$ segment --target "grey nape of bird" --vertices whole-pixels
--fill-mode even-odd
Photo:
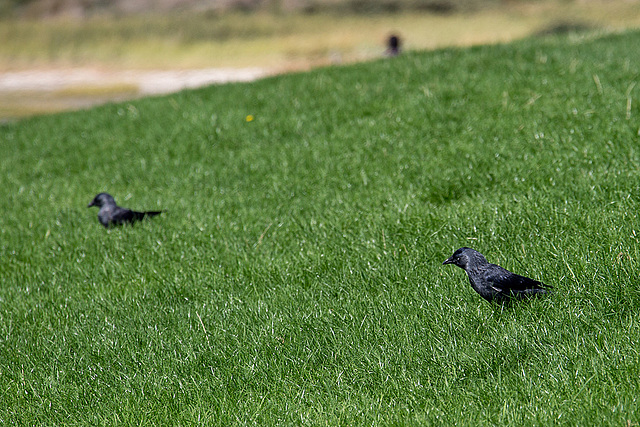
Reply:
[[[521,299],[548,293],[553,287],[540,282],[511,272],[497,265],[489,263],[483,255],[474,249],[464,247],[457,250],[453,255],[443,262],[443,264],[453,264],[465,270],[469,278],[472,287],[482,297],[488,301],[504,302],[513,299]]]
[[[113,225],[121,225],[127,223],[133,223],[143,219],[148,216],[149,217],[157,215],[164,211],[144,211],[140,212],[120,207],[116,203],[113,197],[107,193],[99,193],[87,207],[95,206],[99,207],[98,218],[101,224],[107,228]]]

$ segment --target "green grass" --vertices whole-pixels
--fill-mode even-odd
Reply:
[[[640,169],[637,51],[639,31],[597,38],[556,37],[495,46],[407,54],[397,58],[276,77],[248,84],[225,85],[76,112],[34,118],[0,126],[0,391],[0,421],[4,424],[257,425],[624,425],[638,422],[640,378],[640,329],[638,181]],[[472,291],[462,270],[440,263],[460,246],[472,246],[503,266],[555,286],[555,295],[502,311],[489,305]],[[123,206],[169,211],[138,226],[105,231],[86,205],[98,191],[110,191]]]

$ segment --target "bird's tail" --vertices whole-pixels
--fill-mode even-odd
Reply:
[[[528,294],[536,296],[543,295],[552,293],[554,288],[552,286],[544,284],[545,283],[538,282],[538,286],[535,287],[528,290]]]
[[[141,212],[137,211],[131,211],[131,213],[133,217],[133,221],[140,221],[144,219],[146,217],[152,217],[160,214],[164,212],[165,211],[145,211]]]

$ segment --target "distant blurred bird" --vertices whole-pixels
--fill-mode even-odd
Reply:
[[[87,207],[97,206],[99,207],[98,218],[101,224],[108,228],[114,225],[121,225],[127,223],[133,223],[142,219],[148,216],[151,217],[161,213],[164,211],[153,211],[139,212],[117,206],[117,205],[113,197],[107,193],[101,193],[97,195]]]
[[[497,265],[489,263],[483,255],[474,249],[464,247],[459,249],[442,264],[454,264],[466,271],[473,289],[482,297],[488,301],[504,302],[513,299],[519,299],[546,294],[554,288],[543,283],[511,272]]]
[[[387,47],[386,54],[389,56],[396,56],[400,53],[401,49],[401,41],[399,36],[395,35],[390,35],[387,41]]]

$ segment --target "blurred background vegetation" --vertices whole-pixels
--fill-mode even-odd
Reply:
[[[250,12],[263,11],[278,13],[286,13],[299,12],[312,14],[330,12],[345,13],[391,13],[413,11],[440,13],[451,13],[463,11],[476,11],[484,8],[515,4],[536,2],[536,0],[2,0],[0,10],[3,16],[21,16],[34,17],[53,16],[61,14],[83,16],[107,13],[117,15],[150,11],[191,10],[225,12],[234,11]],[[569,2],[572,0],[558,0],[562,2]]]
[[[640,0],[0,0],[0,119],[92,105],[94,101],[118,100],[144,95],[138,82],[150,78],[133,72],[156,70],[193,70],[257,68],[262,75],[311,69],[315,67],[356,62],[382,57],[389,34],[400,35],[404,50],[428,50],[446,47],[507,42],[524,37],[570,33],[582,36],[640,27]],[[15,83],[31,77],[7,75],[14,72],[55,71],[63,75],[71,68],[99,70],[102,76],[110,72],[109,78],[41,88],[34,90]],[[123,70],[129,73],[125,79],[112,74]],[[43,82],[48,80],[42,75],[33,74],[33,79]]]
[[[374,58],[383,52],[386,39],[392,32],[401,36],[405,49],[412,50],[502,42],[533,35],[637,28],[640,24],[640,0],[0,0],[0,71],[40,67],[85,65],[121,68],[190,68],[259,66],[281,71]]]

